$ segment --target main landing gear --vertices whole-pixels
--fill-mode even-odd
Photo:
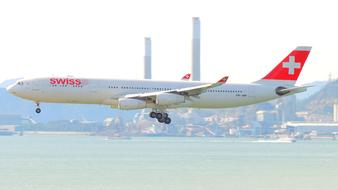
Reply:
[[[38,102],[36,103],[37,107],[35,111],[35,112],[39,114],[40,112],[41,114],[41,110],[39,106],[39,103]]]
[[[171,123],[171,119],[168,114],[169,113],[159,112],[151,111],[153,112],[150,112],[149,116],[152,118],[156,118],[160,124],[161,123],[169,124]]]

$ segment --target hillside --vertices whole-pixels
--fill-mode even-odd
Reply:
[[[338,80],[336,80],[326,84],[322,89],[308,98],[298,103],[298,110],[302,110],[307,111],[311,114],[316,115],[322,115],[321,119],[325,121],[325,120],[330,121],[332,117],[333,108],[333,104],[338,101]]]
[[[297,100],[304,100],[308,98],[321,90],[326,86],[328,82],[326,81],[314,81],[314,82],[298,85],[301,86],[311,86],[313,87],[309,88],[304,92],[296,94]]]

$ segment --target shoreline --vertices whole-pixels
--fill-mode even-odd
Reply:
[[[94,134],[90,132],[84,132],[66,131],[26,131],[22,133],[22,136],[90,136]],[[18,135],[21,135],[19,132]]]

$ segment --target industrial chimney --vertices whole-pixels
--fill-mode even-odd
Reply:
[[[144,79],[151,79],[151,38],[147,37],[145,39],[145,46],[144,63]]]
[[[194,17],[192,18],[193,22],[193,30],[192,49],[192,80],[195,81],[200,81],[200,22],[199,17]]]

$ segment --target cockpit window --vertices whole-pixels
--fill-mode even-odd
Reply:
[[[17,85],[23,85],[25,83],[21,82],[18,82]]]

